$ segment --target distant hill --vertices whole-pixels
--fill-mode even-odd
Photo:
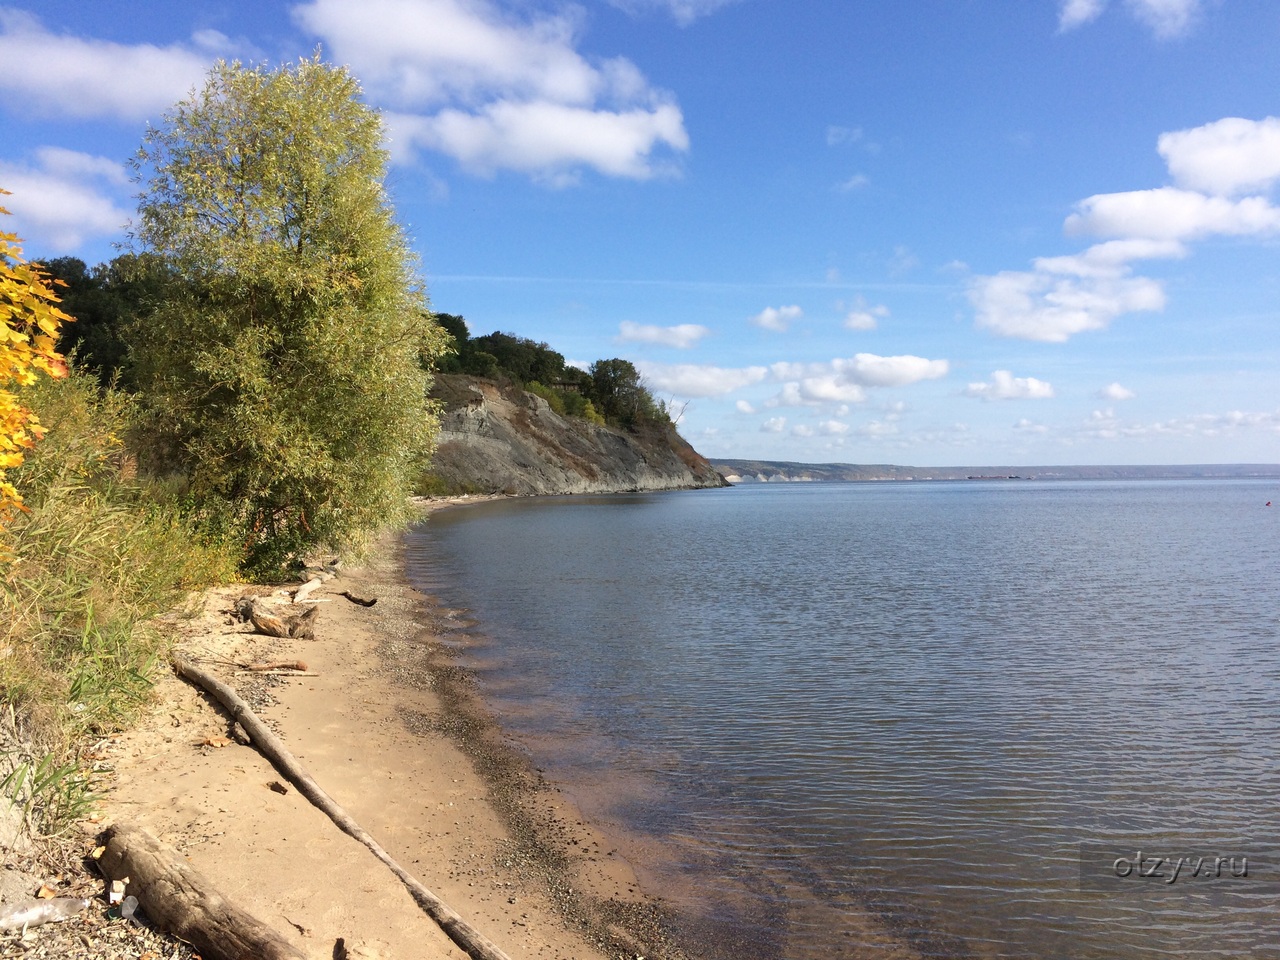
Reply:
[[[712,466],[732,483],[763,482],[842,482],[865,481],[946,481],[980,479],[1155,479],[1280,477],[1280,464],[1153,465],[1027,466],[981,466],[925,467],[885,464],[812,463],[734,459],[712,459]]]

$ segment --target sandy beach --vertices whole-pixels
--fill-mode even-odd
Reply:
[[[411,588],[403,578],[396,537],[383,540],[361,567],[344,570],[313,595],[321,608],[314,641],[263,637],[232,614],[244,587],[223,587],[206,594],[197,609],[173,618],[178,652],[236,688],[322,787],[416,878],[512,958],[579,959],[680,955],[664,938],[661,909],[642,895],[628,863],[504,739],[442,643],[457,615]],[[155,709],[136,729],[112,741],[106,761],[114,770],[104,822],[135,822],[178,851],[231,899],[282,934],[309,957],[331,958],[339,939],[373,957],[450,958],[466,956],[418,906],[395,875],[286,783],[207,695],[171,674],[157,684]],[[311,677],[260,676],[236,666],[268,660],[303,660]],[[347,600],[343,592],[378,601],[369,608]]]

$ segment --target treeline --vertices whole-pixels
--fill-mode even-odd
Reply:
[[[436,363],[440,371],[511,381],[544,398],[557,413],[584,418],[595,423],[634,428],[642,424],[668,422],[669,415],[665,405],[653,397],[635,366],[629,361],[617,358],[597,360],[586,370],[567,364],[565,357],[545,343],[503,332],[471,337],[464,317],[437,312],[433,317],[450,338],[449,350]]]
[[[355,79],[315,58],[275,70],[219,63],[200,88],[149,131],[133,161],[140,197],[128,254],[93,269],[70,257],[30,265],[13,235],[0,230],[0,694],[32,730],[74,735],[110,729],[143,694],[164,642],[138,625],[173,601],[175,592],[234,576],[270,581],[297,570],[309,556],[356,546],[408,514],[408,496],[428,462],[438,428],[430,371],[450,342],[431,316],[419,270],[384,187],[387,161],[381,117],[362,102]],[[0,790],[28,810],[51,810],[30,793],[38,783],[58,797],[79,768],[54,746],[43,756],[0,756]]]

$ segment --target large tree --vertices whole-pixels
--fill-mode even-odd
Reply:
[[[134,163],[142,189],[134,246],[164,259],[172,276],[159,305],[139,319],[130,338],[135,378],[153,413],[152,462],[184,474],[197,503],[226,519],[244,537],[247,567],[264,572],[313,545],[349,543],[401,513],[412,477],[429,452],[436,426],[423,360],[439,355],[447,342],[438,327],[425,319],[427,302],[413,257],[384,190],[386,162],[380,117],[361,101],[359,86],[349,73],[316,58],[273,70],[219,62],[199,89],[149,131]]]

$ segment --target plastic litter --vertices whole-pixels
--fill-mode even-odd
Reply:
[[[135,914],[138,906],[138,899],[131,895],[124,898],[120,908],[122,917],[141,927],[142,923]]]
[[[0,930],[5,930],[38,926],[50,922],[66,920],[82,913],[90,905],[90,900],[77,898],[55,898],[46,900],[33,900],[0,905]]]

